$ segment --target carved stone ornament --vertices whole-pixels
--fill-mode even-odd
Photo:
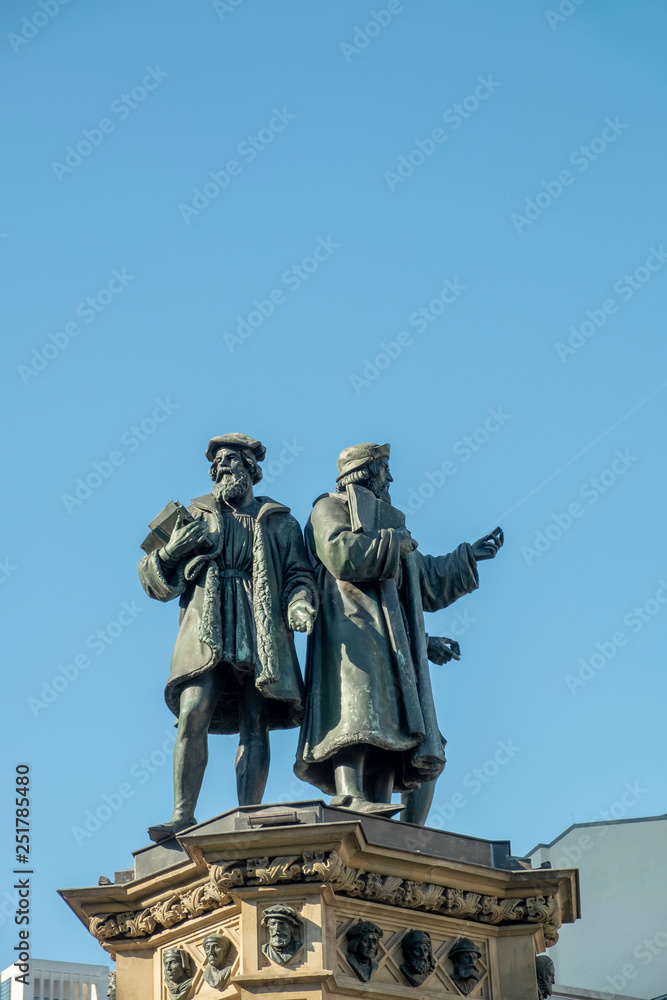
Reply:
[[[116,1000],[116,971],[112,970],[109,974],[107,993],[108,1000]]]
[[[230,891],[245,886],[273,885],[286,882],[327,883],[333,891],[357,898],[494,925],[518,922],[542,925],[547,948],[556,944],[561,921],[557,898],[551,895],[522,898],[498,898],[458,889],[382,875],[346,866],[337,851],[324,852],[305,852],[301,855],[251,859],[209,866],[209,879],[185,893],[171,892],[161,901],[142,910],[92,915],[88,929],[99,941],[145,937],[231,903]]]
[[[202,944],[207,959],[207,963],[203,971],[203,977],[207,984],[213,988],[222,990],[226,988],[231,972],[231,965],[226,963],[231,947],[231,941],[223,935],[218,933],[212,933],[205,937]]]
[[[399,967],[411,987],[421,986],[429,977],[435,969],[436,961],[433,955],[431,937],[426,931],[412,930],[401,941],[404,963]]]
[[[294,908],[281,904],[276,904],[266,908],[262,916],[262,923],[268,930],[268,942],[262,946],[262,953],[272,962],[285,965],[290,962],[301,947],[302,943],[300,934],[301,928],[301,921]]]
[[[191,989],[194,975],[193,961],[190,955],[183,949],[174,947],[165,950],[162,957],[163,961],[164,980],[168,990],[171,1000],[185,1000]]]
[[[483,955],[480,949],[470,938],[459,938],[450,950],[448,956],[453,966],[453,970],[450,975],[460,992],[466,995],[470,994],[484,974],[477,968],[477,960]]]
[[[347,930],[347,953],[348,961],[358,979],[367,983],[377,971],[378,966],[376,960],[379,948],[379,942],[383,935],[383,931],[376,925],[369,921],[359,921]]]

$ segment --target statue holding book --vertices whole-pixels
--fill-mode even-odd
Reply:
[[[142,546],[146,554],[138,566],[141,583],[149,597],[165,602],[180,598],[180,623],[164,700],[179,722],[174,752],[174,812],[170,821],[148,828],[153,841],[165,840],[196,822],[194,813],[207,763],[209,733],[240,733],[235,765],[239,805],[261,803],[269,768],[269,730],[298,727],[303,715],[303,685],[293,639],[293,631],[311,632],[320,601],[313,571],[306,554],[300,526],[287,507],[265,496],[254,496],[253,488],[261,479],[265,448],[259,441],[244,434],[232,433],[212,438],[206,452],[214,484],[211,493],[194,499],[188,508],[172,502],[150,526],[152,530]]]
[[[332,804],[359,811],[389,815],[405,807],[404,820],[423,824],[432,799],[433,784],[445,766],[444,741],[439,729],[430,682],[428,659],[440,662],[459,657],[457,646],[450,640],[426,636],[423,613],[441,610],[478,587],[478,561],[494,558],[504,540],[500,528],[471,545],[465,542],[446,556],[422,555],[407,528],[403,513],[390,504],[389,446],[367,443],[346,448],[339,456],[336,492],[323,494],[315,502],[304,535],[321,594],[321,610],[308,644],[306,679],[306,707],[295,768],[296,775],[334,796]],[[404,792],[403,807],[390,806],[393,791]]]

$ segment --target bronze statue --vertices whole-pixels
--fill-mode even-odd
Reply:
[[[179,722],[174,752],[174,814],[168,822],[151,827],[148,835],[157,842],[196,823],[194,813],[207,763],[207,733],[240,733],[240,742],[235,764],[239,805],[261,803],[269,767],[269,730],[297,727],[302,719],[303,683],[294,647],[293,630],[311,632],[319,601],[313,572],[306,556],[300,526],[287,507],[265,496],[254,497],[253,488],[261,479],[265,447],[246,434],[232,433],[212,438],[206,452],[214,485],[211,493],[195,499],[187,510],[171,503],[171,518],[152,522],[153,531],[143,545],[147,553],[139,565],[140,580],[148,596],[164,602],[180,597],[180,624],[164,698]],[[179,513],[173,524],[173,510]]]
[[[348,943],[347,947],[348,961],[356,975],[362,982],[368,982],[377,970],[378,966],[376,961],[380,940],[383,936],[383,931],[376,925],[369,921],[359,921],[350,927],[346,935]]]
[[[545,1000],[552,995],[553,989],[555,982],[555,969],[554,964],[550,957],[544,953],[536,957],[536,969],[539,1000]]]
[[[299,937],[301,922],[295,910],[288,906],[281,904],[275,904],[263,910],[262,923],[267,929],[269,938],[267,943],[262,946],[262,952],[271,961],[281,964],[287,964],[294,956],[301,946],[302,942]]]
[[[214,933],[205,937],[202,945],[208,962],[203,971],[204,981],[213,988],[221,990],[226,988],[231,972],[231,965],[225,964],[231,948],[231,941],[223,935]]]
[[[171,1000],[184,1000],[189,992],[193,982],[194,974],[192,959],[188,953],[182,949],[174,947],[165,950],[163,954],[163,965],[165,981]]]
[[[401,943],[404,961],[400,968],[410,986],[415,987],[420,986],[427,980],[434,970],[436,964],[432,951],[432,944],[430,936],[426,931],[413,930],[407,933]]]
[[[477,961],[482,955],[481,950],[471,939],[463,937],[458,939],[447,955],[453,966],[451,977],[459,990],[465,995],[470,994],[482,977],[482,973],[477,966]]]
[[[441,638],[428,648],[422,613],[440,610],[478,587],[477,562],[494,557],[504,541],[500,528],[471,545],[463,542],[451,555],[436,557],[421,554],[405,523],[404,515],[390,504],[389,446],[367,443],[346,448],[339,457],[336,492],[320,495],[314,505],[305,533],[307,551],[316,570],[323,606],[308,645],[306,681],[307,699],[295,769],[297,776],[333,795],[332,804],[359,811],[389,814],[402,807],[389,805],[393,791],[411,792],[404,800],[406,820],[424,824],[433,792],[433,783],[445,766],[444,741],[438,727],[429,676],[428,655],[445,660],[454,650]]]

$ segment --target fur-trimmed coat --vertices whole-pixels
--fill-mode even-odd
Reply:
[[[294,645],[294,637],[286,622],[289,603],[303,596],[317,609],[319,597],[314,575],[306,554],[300,526],[287,507],[267,497],[256,497],[260,505],[254,525],[252,584],[252,603],[256,634],[258,664],[255,673],[255,685],[268,700],[270,729],[292,728],[299,725],[303,714],[303,683]],[[213,670],[222,660],[221,587],[218,559],[222,550],[222,527],[216,502],[210,494],[193,500],[188,510],[193,516],[206,518],[212,545],[203,552],[195,550],[166,575],[157,552],[152,552],[141,560],[138,569],[142,585],[149,597],[165,602],[180,596],[180,626],[172,657],[170,674],[165,690],[165,700],[172,713],[178,717],[180,696],[184,683]],[[233,685],[225,688],[208,729],[213,733],[238,733],[238,699]]]

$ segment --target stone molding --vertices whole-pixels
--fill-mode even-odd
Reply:
[[[171,891],[157,903],[139,910],[93,915],[89,923],[89,931],[100,941],[145,938],[155,933],[181,924],[232,903],[232,892],[237,889],[274,886],[280,883],[325,883],[335,892],[371,901],[489,925],[505,925],[513,923],[527,923],[541,926],[547,948],[557,943],[561,918],[557,897],[552,895],[501,898],[432,883],[419,882],[351,867],[345,864],[340,853],[334,850],[273,857],[257,857],[225,864],[208,864],[209,879],[185,892]]]

